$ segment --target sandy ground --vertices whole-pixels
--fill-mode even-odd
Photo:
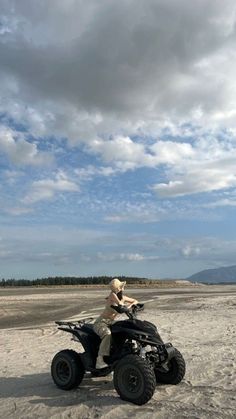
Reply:
[[[101,418],[143,418],[147,419],[162,418],[235,418],[236,402],[236,286],[201,287],[178,289],[129,290],[128,294],[137,296],[140,301],[154,300],[146,303],[145,311],[140,315],[140,319],[147,319],[157,325],[164,341],[171,341],[182,353],[186,361],[187,369],[185,379],[178,386],[158,385],[152,399],[145,406],[136,406],[121,400],[114,389],[112,378],[92,378],[87,375],[78,389],[67,392],[60,390],[53,384],[50,374],[50,362],[57,351],[68,348],[79,350],[81,346],[71,341],[69,335],[58,330],[52,321],[73,316],[82,317],[88,315],[96,316],[103,304],[106,293],[104,290],[43,290],[0,290],[0,417],[5,419],[10,418],[70,418],[74,419]]]

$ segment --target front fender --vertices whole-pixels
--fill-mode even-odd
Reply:
[[[166,349],[168,357],[168,361],[172,359],[175,355],[175,348],[173,346],[169,346],[167,347],[166,348]]]

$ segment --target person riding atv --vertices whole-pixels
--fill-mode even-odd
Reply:
[[[99,349],[96,364],[97,369],[103,368],[108,366],[104,361],[104,356],[109,356],[110,352],[111,336],[111,330],[110,326],[114,323],[115,318],[119,315],[114,307],[113,309],[111,305],[117,306],[124,305],[129,302],[128,308],[133,307],[131,306],[139,302],[135,299],[130,298],[123,294],[125,284],[126,286],[126,281],[122,282],[117,278],[115,278],[109,283],[111,290],[110,295],[106,298],[107,302],[104,310],[96,320],[94,324],[94,330],[101,339],[101,343]]]
[[[91,318],[74,321],[57,321],[60,330],[72,334],[72,339],[80,343],[84,347],[84,352],[80,353],[70,349],[62,350],[54,356],[51,366],[51,373],[53,381],[60,389],[69,390],[78,387],[82,381],[85,373],[90,372],[92,376],[105,376],[114,371],[113,380],[114,386],[121,399],[140,405],[147,403],[153,395],[157,383],[174,384],[180,383],[185,374],[185,362],[181,353],[169,343],[164,343],[159,334],[155,325],[148,321],[137,319],[137,313],[144,309],[144,304],[138,303],[129,307],[120,304],[111,306],[118,313],[125,313],[129,319],[117,321],[110,325],[111,331],[111,342],[109,355],[105,357],[106,368],[96,368],[96,362],[101,340],[91,323],[95,319]]]

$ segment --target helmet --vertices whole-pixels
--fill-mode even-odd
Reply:
[[[126,285],[126,281],[121,282],[118,278],[114,278],[109,284],[112,291],[116,293],[120,291],[121,290],[123,290],[125,285]]]

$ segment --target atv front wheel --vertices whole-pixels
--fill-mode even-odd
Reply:
[[[153,395],[155,388],[156,384],[155,375],[153,370],[145,360],[141,358],[137,355],[127,355],[118,362],[114,370],[114,386],[121,399],[131,402],[138,405],[142,405],[148,402]]]
[[[175,348],[174,354],[172,357],[165,366],[161,366],[157,368],[154,369],[155,374],[157,383],[171,384],[175,385],[181,382],[185,374],[185,362],[183,357],[181,353],[176,349]]]
[[[60,388],[64,390],[70,390],[77,387],[81,382],[84,376],[85,372],[82,362],[78,353],[72,350],[62,350],[54,356],[51,366],[51,372],[52,378],[55,384]]]

